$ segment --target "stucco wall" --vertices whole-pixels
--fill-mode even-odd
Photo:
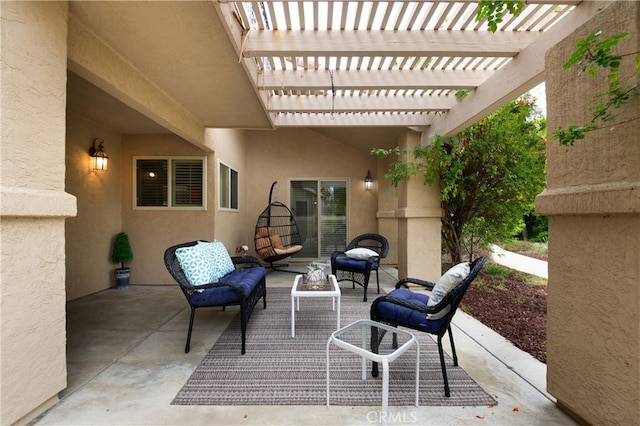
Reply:
[[[377,172],[374,176],[377,199],[377,211],[376,216],[378,220],[378,232],[387,238],[390,246],[390,250],[385,263],[396,265],[399,263],[398,253],[399,242],[398,237],[398,223],[396,217],[396,212],[398,204],[398,195],[396,190],[389,179],[385,179],[384,176],[392,162],[392,159],[377,159]]]
[[[215,210],[216,206],[214,190],[217,168],[211,152],[205,152],[176,135],[123,135],[121,151],[122,172],[121,176],[122,200],[122,230],[128,234],[134,257],[128,265],[131,269],[131,284],[175,284],[164,266],[163,255],[166,248],[174,244],[200,239],[212,241],[215,237]],[[183,210],[179,209],[161,210],[144,210],[134,209],[133,190],[134,169],[133,156],[207,156],[207,210]]]
[[[75,215],[75,198],[64,193],[65,161],[66,30],[67,4],[58,2],[0,2],[1,63],[0,154],[1,227],[0,346],[0,424],[7,425],[21,420],[26,421],[57,401],[57,393],[66,386],[65,319],[65,252],[64,225],[65,217]]]
[[[254,228],[253,217],[248,214],[247,200],[252,173],[246,166],[246,136],[244,131],[223,129],[207,129],[205,137],[205,143],[214,150],[215,174],[214,179],[209,179],[213,187],[214,201],[212,205],[216,213],[214,233],[216,239],[224,243],[230,253],[235,256],[234,249],[240,245],[247,245],[253,249],[253,238]],[[237,171],[239,175],[239,207],[237,211],[219,210],[219,190],[218,186],[219,162]]]
[[[376,217],[377,206],[376,187],[372,192],[365,191],[363,182],[368,170],[376,177],[377,158],[307,129],[281,129],[277,131],[247,131],[248,157],[247,165],[248,183],[248,192],[252,195],[247,201],[249,218],[247,226],[251,226],[251,241],[253,241],[253,232],[257,218],[268,203],[270,187],[273,181],[278,181],[276,195],[279,202],[289,205],[289,183],[291,179],[312,178],[335,178],[348,180],[349,216],[347,241],[365,232],[379,232]]]
[[[120,152],[120,134],[76,115],[69,114],[67,118],[66,171],[66,192],[77,196],[78,215],[66,220],[66,252],[67,300],[72,300],[111,287],[115,286],[114,265],[111,261],[111,252],[114,236],[121,228],[121,182],[122,164]],[[104,149],[109,157],[108,171],[94,171],[88,151],[94,138],[104,139]]]
[[[162,261],[163,252],[169,245],[196,239],[221,240],[232,254],[237,245],[247,244],[253,254],[253,235],[257,217],[267,204],[270,185],[275,180],[279,181],[277,199],[288,204],[288,183],[290,178],[341,177],[350,181],[350,237],[366,232],[378,232],[377,213],[378,180],[372,193],[364,190],[363,179],[369,169],[375,177],[377,161],[374,157],[308,130],[253,131],[208,129],[204,143],[213,151],[206,152],[174,135],[121,135],[76,116],[71,116],[69,120],[67,161],[69,169],[67,176],[68,190],[78,197],[79,217],[69,220],[67,232],[69,261],[68,298],[72,299],[114,286],[113,270],[117,267],[109,261],[113,236],[121,230],[128,233],[135,259],[127,265],[132,269],[131,284],[174,284]],[[133,208],[133,156],[159,156],[204,155],[208,158],[207,211],[163,210],[138,210]],[[219,160],[237,170],[240,178],[239,211],[220,211],[218,201],[218,174]],[[104,173],[88,172],[88,147],[92,138],[99,136],[105,140],[105,147],[110,157],[109,170]],[[390,219],[389,237],[395,242],[397,230],[394,219]],[[387,188],[389,199],[395,199],[395,190]]]
[[[415,277],[435,282],[442,275],[441,266],[441,217],[442,213],[439,186],[428,186],[420,179],[412,179],[406,182],[401,182],[398,187],[398,207],[395,214],[398,219],[398,239],[404,243],[399,246],[398,251],[399,264],[398,271],[399,277]],[[420,143],[420,135],[414,132],[408,132],[399,141],[399,146],[403,152],[416,146]],[[411,161],[410,157],[405,161]]]
[[[569,148],[561,147],[555,142],[548,144],[548,189],[536,199],[538,212],[549,216],[549,246],[547,382],[549,392],[558,399],[558,404],[591,424],[638,424],[640,416],[640,288],[637,283],[640,272],[640,144],[638,138],[640,131],[640,99],[634,98],[614,127],[593,132],[584,140]],[[580,124],[588,120],[594,94],[606,90],[606,75],[601,75],[594,81],[586,76],[576,77],[574,70],[564,70],[563,65],[574,51],[574,42],[594,31],[603,29],[605,37],[625,31],[631,34],[619,46],[619,53],[637,51],[640,5],[636,2],[615,2],[613,5],[548,52],[546,59],[548,114],[548,128],[552,130],[570,124]],[[623,66],[623,83],[639,82],[630,56]]]

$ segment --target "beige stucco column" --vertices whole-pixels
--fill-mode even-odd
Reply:
[[[548,391],[557,398],[559,405],[590,424],[638,424],[640,417],[640,142],[640,98],[634,98],[614,127],[596,131],[572,147],[566,148],[550,141],[548,147],[548,189],[537,198],[537,212],[549,216],[549,247],[547,381]],[[636,53],[639,41],[640,2],[617,2],[547,53],[546,60],[546,78],[548,106],[548,128],[552,130],[570,124],[581,124],[589,119],[589,106],[593,104],[593,95],[606,90],[606,75],[601,75],[594,81],[587,76],[576,77],[575,70],[564,70],[563,65],[574,51],[574,42],[601,28],[605,37],[622,32],[631,33],[619,44],[618,53]],[[625,58],[621,75],[624,85],[640,81],[632,63],[633,57]]]
[[[426,186],[420,178],[399,184],[398,190],[398,205],[395,215],[398,222],[398,274],[399,278],[414,277],[435,282],[441,276],[441,211],[439,186]],[[399,140],[399,146],[401,150],[413,147],[420,143],[420,133],[408,131]]]
[[[385,179],[384,175],[388,169],[392,159],[377,159],[377,171],[374,176],[374,190],[377,196],[377,209],[376,213],[378,233],[384,236],[389,242],[389,254],[382,264],[393,265],[398,265],[398,253],[399,249],[398,236],[398,221],[396,217],[396,212],[398,204],[398,198],[396,190],[389,179]]]
[[[66,387],[65,286],[65,218],[76,213],[75,198],[64,192],[65,168],[65,131],[67,12],[67,2],[0,2],[1,63],[0,172],[1,238],[0,343],[0,424],[7,425],[28,420],[57,401],[57,393]]]

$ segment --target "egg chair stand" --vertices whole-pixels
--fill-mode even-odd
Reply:
[[[295,273],[299,272],[283,269],[281,268],[288,266],[274,263],[285,259],[300,251],[302,248],[300,233],[297,224],[293,215],[287,206],[280,202],[276,201],[272,201],[273,191],[277,183],[273,181],[269,195],[269,204],[259,216],[256,225],[254,242],[257,255],[268,265],[267,267],[275,271]]]

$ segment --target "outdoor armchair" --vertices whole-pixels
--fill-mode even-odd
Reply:
[[[414,278],[406,278],[401,280],[396,284],[396,288],[387,295],[379,297],[372,303],[370,314],[372,320],[395,326],[401,326],[438,336],[437,342],[444,384],[445,396],[450,397],[442,340],[445,333],[449,333],[453,362],[457,367],[458,361],[450,324],[465,293],[480,271],[486,260],[483,256],[469,263],[462,263],[453,267],[435,283]],[[432,291],[430,295],[425,292],[415,292],[405,288],[409,283]],[[377,348],[383,336],[372,335],[372,347]],[[378,363],[373,363],[372,375],[377,378],[378,372]],[[394,337],[394,346],[397,344]]]
[[[378,273],[381,260],[387,257],[389,250],[389,245],[388,241],[384,236],[373,233],[368,233],[360,235],[353,239],[343,251],[334,251],[331,256],[331,262],[332,274],[336,276],[337,281],[351,281],[354,289],[356,283],[364,288],[364,294],[363,301],[367,302],[367,290],[371,272],[375,270],[377,285],[377,292],[380,293],[380,287]]]

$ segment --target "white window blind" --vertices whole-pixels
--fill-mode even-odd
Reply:
[[[136,171],[135,178],[135,208],[204,208],[206,195],[206,160],[203,156],[196,158],[134,158]]]
[[[203,190],[203,173],[202,160],[172,160],[173,170],[173,205],[180,206],[202,206]]]

